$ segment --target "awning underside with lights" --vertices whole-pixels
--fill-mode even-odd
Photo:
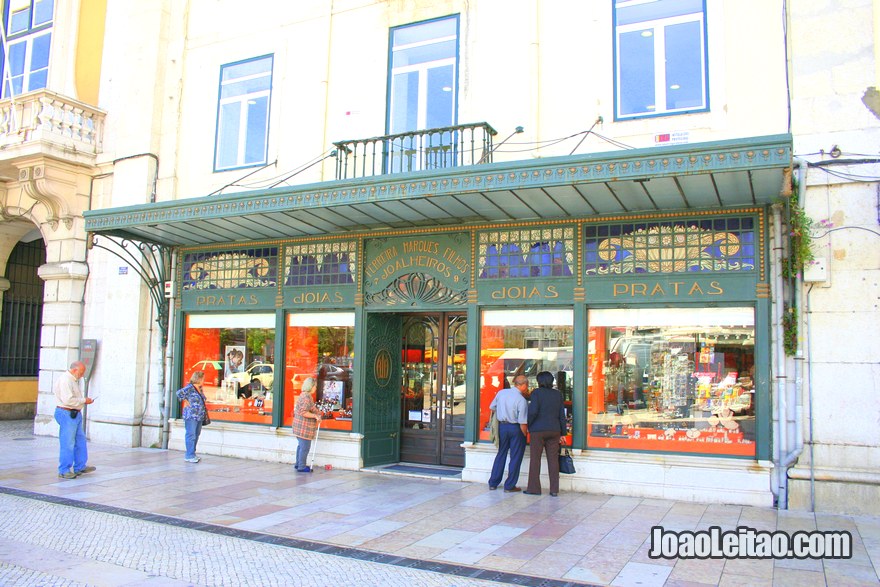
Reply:
[[[778,198],[789,175],[792,161],[790,135],[776,135],[744,139],[466,166],[321,183],[185,199],[85,212],[86,231],[170,246],[194,246],[355,233],[381,230],[523,221],[557,220],[664,211],[722,209],[767,205]]]

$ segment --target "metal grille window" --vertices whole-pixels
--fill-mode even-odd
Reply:
[[[549,229],[527,229],[484,232],[479,234],[479,278],[484,279],[493,279],[511,277],[565,277],[573,275],[574,259],[574,227],[560,227]]]
[[[278,247],[258,247],[233,251],[188,253],[184,255],[183,270],[183,290],[252,288],[272,287],[277,284]]]
[[[751,217],[728,217],[724,218],[683,220],[672,222],[627,223],[604,225],[585,225],[584,230],[585,238],[584,261],[586,274],[598,275],[634,273],[654,273],[748,271],[754,270],[756,261],[755,233],[755,219]]]
[[[6,277],[10,282],[10,289],[3,294],[2,315],[0,322],[0,376],[22,376],[37,377],[39,363],[40,333],[42,318],[43,281],[38,277],[37,270],[46,261],[45,247],[40,239],[29,243],[18,243],[10,255],[7,265]]]
[[[291,286],[353,284],[356,261],[357,241],[338,241],[332,242],[292,245],[286,246],[285,255],[286,279],[284,285]]]

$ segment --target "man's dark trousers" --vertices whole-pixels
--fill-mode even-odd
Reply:
[[[499,447],[489,480],[490,487],[497,487],[501,481],[507,460],[508,452],[510,453],[510,464],[508,470],[508,475],[504,485],[505,489],[509,490],[515,487],[519,477],[526,444],[526,439],[519,424],[499,422]]]

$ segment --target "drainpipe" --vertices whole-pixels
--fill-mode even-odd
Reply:
[[[803,450],[803,408],[802,404],[804,365],[803,336],[798,336],[796,351],[793,361],[794,380],[787,381],[785,407],[780,406],[780,418],[785,418],[782,422],[786,436],[785,447],[788,452],[780,451],[783,456],[780,463],[779,479],[780,483],[778,506],[781,509],[788,509],[788,470],[800,456]],[[798,196],[798,204],[803,207],[805,198],[808,163],[802,159],[794,158],[793,165],[797,170]],[[799,325],[803,323],[801,314],[803,283],[803,271],[796,272],[792,296],[792,306],[798,318]],[[810,427],[812,431],[812,405],[810,400],[808,407],[811,420]],[[784,362],[789,360],[782,354]]]
[[[806,333],[807,355],[807,391],[808,413],[809,417],[808,424],[809,431],[810,481],[810,511],[815,513],[815,475],[814,456],[813,423],[812,412],[813,406],[812,383],[812,369],[810,337],[812,332],[811,327],[811,311],[810,295],[812,291],[812,283],[806,294],[806,321],[807,329]]]
[[[171,408],[173,400],[172,374],[172,361],[176,335],[175,326],[175,300],[178,294],[176,288],[172,286],[172,296],[168,301],[168,312],[167,339],[164,349],[164,357],[162,357],[162,374],[165,387],[164,392],[164,406],[160,411],[160,440],[162,449],[167,449],[170,435],[170,422]],[[173,284],[176,284],[177,249],[171,253],[171,263],[169,276]]]
[[[774,444],[774,481],[771,489],[776,497],[777,507],[784,508],[787,500],[785,482],[786,470],[783,466],[783,461],[787,451],[787,432],[785,428],[787,403],[786,392],[785,355],[782,332],[784,306],[782,266],[783,245],[782,220],[781,222],[782,206],[778,204],[771,207],[771,211],[775,241],[772,251],[773,268],[772,275],[773,285],[772,316],[773,324],[771,340],[772,344],[772,352],[771,367],[774,386],[773,417]]]

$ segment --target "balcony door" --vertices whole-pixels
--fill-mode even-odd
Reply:
[[[389,105],[386,134],[398,134],[427,129],[448,127],[457,124],[457,90],[458,16],[453,16],[435,20],[392,28],[389,67]],[[397,143],[385,145],[387,171],[392,173],[413,171],[447,166],[447,162],[455,160],[450,156],[456,142],[453,132],[439,135],[415,135],[393,139]]]

